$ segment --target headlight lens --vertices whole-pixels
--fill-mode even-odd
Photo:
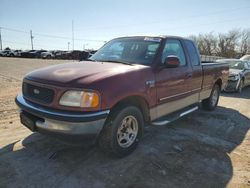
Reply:
[[[239,75],[235,75],[234,78],[234,80],[237,80],[241,77]]]
[[[59,104],[64,106],[77,107],[96,107],[98,106],[100,101],[99,96],[96,92],[79,91],[75,91],[69,90],[71,91],[66,91],[60,99]]]
[[[232,77],[231,75],[229,79],[235,81],[240,79],[240,76],[238,75],[233,75]]]

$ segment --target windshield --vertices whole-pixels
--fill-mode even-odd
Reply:
[[[250,61],[250,55],[246,55],[241,58],[239,59],[243,60]]]
[[[121,63],[140,64],[146,65],[150,65],[152,62],[154,58],[158,48],[160,44],[161,39],[159,38],[154,38],[146,37],[141,39],[135,38],[115,39],[109,42],[105,45],[92,56],[88,59],[95,61],[105,61]]]
[[[229,68],[243,70],[244,68],[244,62],[238,61],[234,62],[229,62]]]

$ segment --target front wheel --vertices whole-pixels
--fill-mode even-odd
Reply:
[[[203,100],[202,103],[202,107],[206,110],[212,111],[213,110],[216,108],[219,100],[220,92],[220,86],[216,84],[215,84],[213,88],[209,98]]]
[[[121,157],[125,156],[133,152],[138,144],[142,136],[143,128],[144,120],[143,122],[143,117],[141,112],[137,107],[133,106],[129,106],[127,107],[121,108],[118,112],[113,114],[110,119],[106,124],[100,135],[98,142],[99,145],[101,149],[105,152],[116,156]]]

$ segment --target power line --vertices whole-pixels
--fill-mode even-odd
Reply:
[[[3,40],[4,43],[8,43],[17,44],[29,46],[31,45],[27,43],[18,42],[14,41],[16,42],[5,40]]]
[[[52,35],[39,33],[33,32],[33,36],[38,36],[50,38],[64,39],[66,40],[73,39],[70,37],[60,36],[56,35]],[[4,30],[11,31],[15,32],[24,33],[30,34],[30,32],[17,29],[6,27],[1,27],[3,31]],[[86,39],[87,38],[76,38],[73,40],[81,41],[100,42],[104,42],[104,40]]]
[[[14,31],[14,32],[25,33],[29,34],[29,32],[27,31],[25,31],[17,29],[9,28],[5,27],[1,27],[3,30]]]
[[[68,40],[72,40],[72,37],[59,36],[53,35],[43,34],[34,32],[34,35],[43,37],[52,38],[63,39]],[[75,41],[88,41],[92,42],[90,41],[95,42],[104,42],[104,40],[96,40],[92,39],[80,38],[74,38]]]
[[[249,18],[240,18],[236,19],[225,20],[214,22],[208,23],[198,24],[188,25],[176,27],[167,27],[163,29],[164,28],[160,29],[161,30],[165,30],[165,31],[167,30],[168,32],[172,30],[187,28],[192,27],[196,27],[210,25],[218,23],[222,23],[231,22],[242,20],[249,20]],[[125,33],[125,35],[135,35],[141,32],[134,32],[132,33]],[[143,31],[144,33],[147,32],[155,32],[152,30],[150,31]],[[119,34],[113,34],[116,35],[121,35]],[[159,31],[159,29],[157,29],[158,33]]]
[[[242,7],[231,9],[226,9],[218,11],[211,12],[207,14],[200,14],[189,16],[187,16],[183,18],[177,18],[169,20],[154,21],[141,23],[130,24],[120,25],[113,25],[101,27],[93,27],[85,28],[84,31],[90,30],[107,29],[114,29],[114,27],[119,27],[119,28],[123,27],[123,28],[135,26],[139,26],[155,24],[160,23],[170,22],[184,20],[192,18],[203,17],[219,14],[227,12],[225,13],[230,13],[234,11],[236,11],[244,9],[249,9],[250,7],[250,6],[248,7]],[[79,30],[77,31],[82,31],[80,30]]]
[[[15,41],[3,40],[4,43],[17,44],[25,46],[30,47],[30,43],[26,43],[18,42]],[[61,46],[47,45],[45,45],[49,48],[55,48],[66,49],[64,46],[64,48]],[[38,45],[36,42],[36,48],[40,48],[43,49],[44,48],[45,49],[44,45],[38,43]]]

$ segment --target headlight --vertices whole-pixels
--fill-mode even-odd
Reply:
[[[232,75],[234,76],[230,76],[230,80],[231,80],[235,81],[240,79],[240,76],[238,75]]]
[[[59,104],[64,106],[77,107],[96,107],[99,105],[100,101],[99,96],[98,94],[94,92],[81,91],[77,91],[69,90],[71,91],[66,91],[60,99]]]

